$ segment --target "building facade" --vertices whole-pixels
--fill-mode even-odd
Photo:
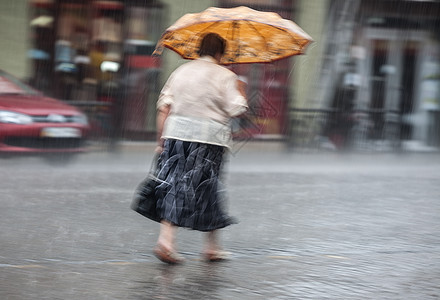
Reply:
[[[313,97],[319,100],[322,106],[344,112],[324,125],[324,132],[330,136],[340,134],[337,129],[338,125],[351,128],[350,132],[345,131],[345,136],[339,138],[350,139],[350,146],[357,146],[367,143],[381,142],[394,147],[402,147],[405,143],[427,147],[439,147],[440,63],[440,3],[436,1],[405,1],[383,0],[371,1],[365,0],[343,1],[334,0],[329,8],[326,49],[317,90]]]
[[[404,142],[414,142],[434,148],[440,146],[440,47],[439,26],[440,4],[436,1],[360,0],[130,0],[123,1],[49,0],[28,0],[25,5],[11,5],[12,1],[1,0],[1,36],[9,41],[1,50],[0,67],[26,80],[32,85],[46,93],[81,107],[88,112],[98,135],[137,140],[153,140],[155,132],[155,104],[159,91],[171,72],[185,61],[172,51],[167,51],[159,58],[152,58],[151,53],[162,32],[184,14],[202,11],[210,6],[229,7],[245,5],[258,10],[277,12],[283,17],[294,21],[315,39],[304,56],[293,57],[271,64],[234,65],[230,68],[248,81],[248,95],[255,114],[249,119],[236,122],[239,136],[268,139],[286,139],[296,146],[320,146],[315,142],[325,136],[335,147],[361,147],[377,143],[398,147]]]
[[[78,0],[30,0],[21,9],[9,4],[14,11],[12,15],[20,13],[23,17],[17,20],[28,33],[14,43],[27,45],[26,57],[19,58],[26,71],[16,72],[19,68],[5,64],[6,69],[23,78],[36,88],[47,94],[82,108],[89,114],[96,137],[103,136],[120,137],[125,139],[144,140],[155,139],[155,103],[161,87],[171,72],[185,61],[171,51],[166,51],[161,58],[152,58],[151,53],[162,32],[184,14],[202,11],[211,6],[228,8],[243,5],[259,10],[275,12],[288,19],[295,19],[298,14],[299,0],[224,0],[210,1],[188,0],[183,1],[159,0],[94,1]],[[270,64],[236,65],[230,68],[247,80],[249,85],[248,94],[254,115],[245,121],[237,120],[237,136],[281,139],[289,133],[289,109],[294,87],[293,80],[294,59],[289,58]]]

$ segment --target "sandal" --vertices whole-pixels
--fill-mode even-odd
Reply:
[[[172,264],[179,264],[183,262],[184,258],[179,255],[175,252],[171,251],[160,245],[158,245],[154,248],[153,252],[156,257],[160,260],[165,263]]]

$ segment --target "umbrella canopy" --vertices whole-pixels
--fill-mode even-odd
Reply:
[[[211,7],[200,13],[187,14],[182,17],[166,30],[159,41],[153,54],[160,55],[165,47],[171,49],[186,59],[195,59],[199,57],[197,53],[202,37],[207,33],[217,33],[228,41],[226,50],[221,62],[223,64],[270,62],[287,57],[304,53],[307,46],[314,40],[292,21],[281,18],[278,14],[271,12],[262,12],[242,6],[234,8],[219,8]]]

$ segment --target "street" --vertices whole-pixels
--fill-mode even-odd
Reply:
[[[440,299],[440,156],[436,153],[427,154],[407,153],[400,154],[372,153],[354,154],[287,152],[282,149],[267,151],[258,147],[245,146],[229,157],[225,170],[225,181],[229,198],[229,210],[240,222],[221,231],[221,238],[224,248],[232,253],[229,261],[207,264],[200,256],[204,237],[202,233],[183,229],[178,230],[178,249],[187,261],[179,266],[168,266],[157,260],[152,253],[160,227],[129,209],[133,191],[149,169],[153,148],[124,149],[118,153],[96,152],[82,155],[66,166],[53,166],[36,157],[0,159],[0,299],[286,299]]]

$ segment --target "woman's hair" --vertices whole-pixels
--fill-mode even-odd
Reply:
[[[200,57],[208,55],[213,57],[217,54],[219,54],[223,55],[225,51],[226,45],[226,40],[219,35],[215,33],[209,33],[205,35],[204,35],[201,41],[198,53]]]

